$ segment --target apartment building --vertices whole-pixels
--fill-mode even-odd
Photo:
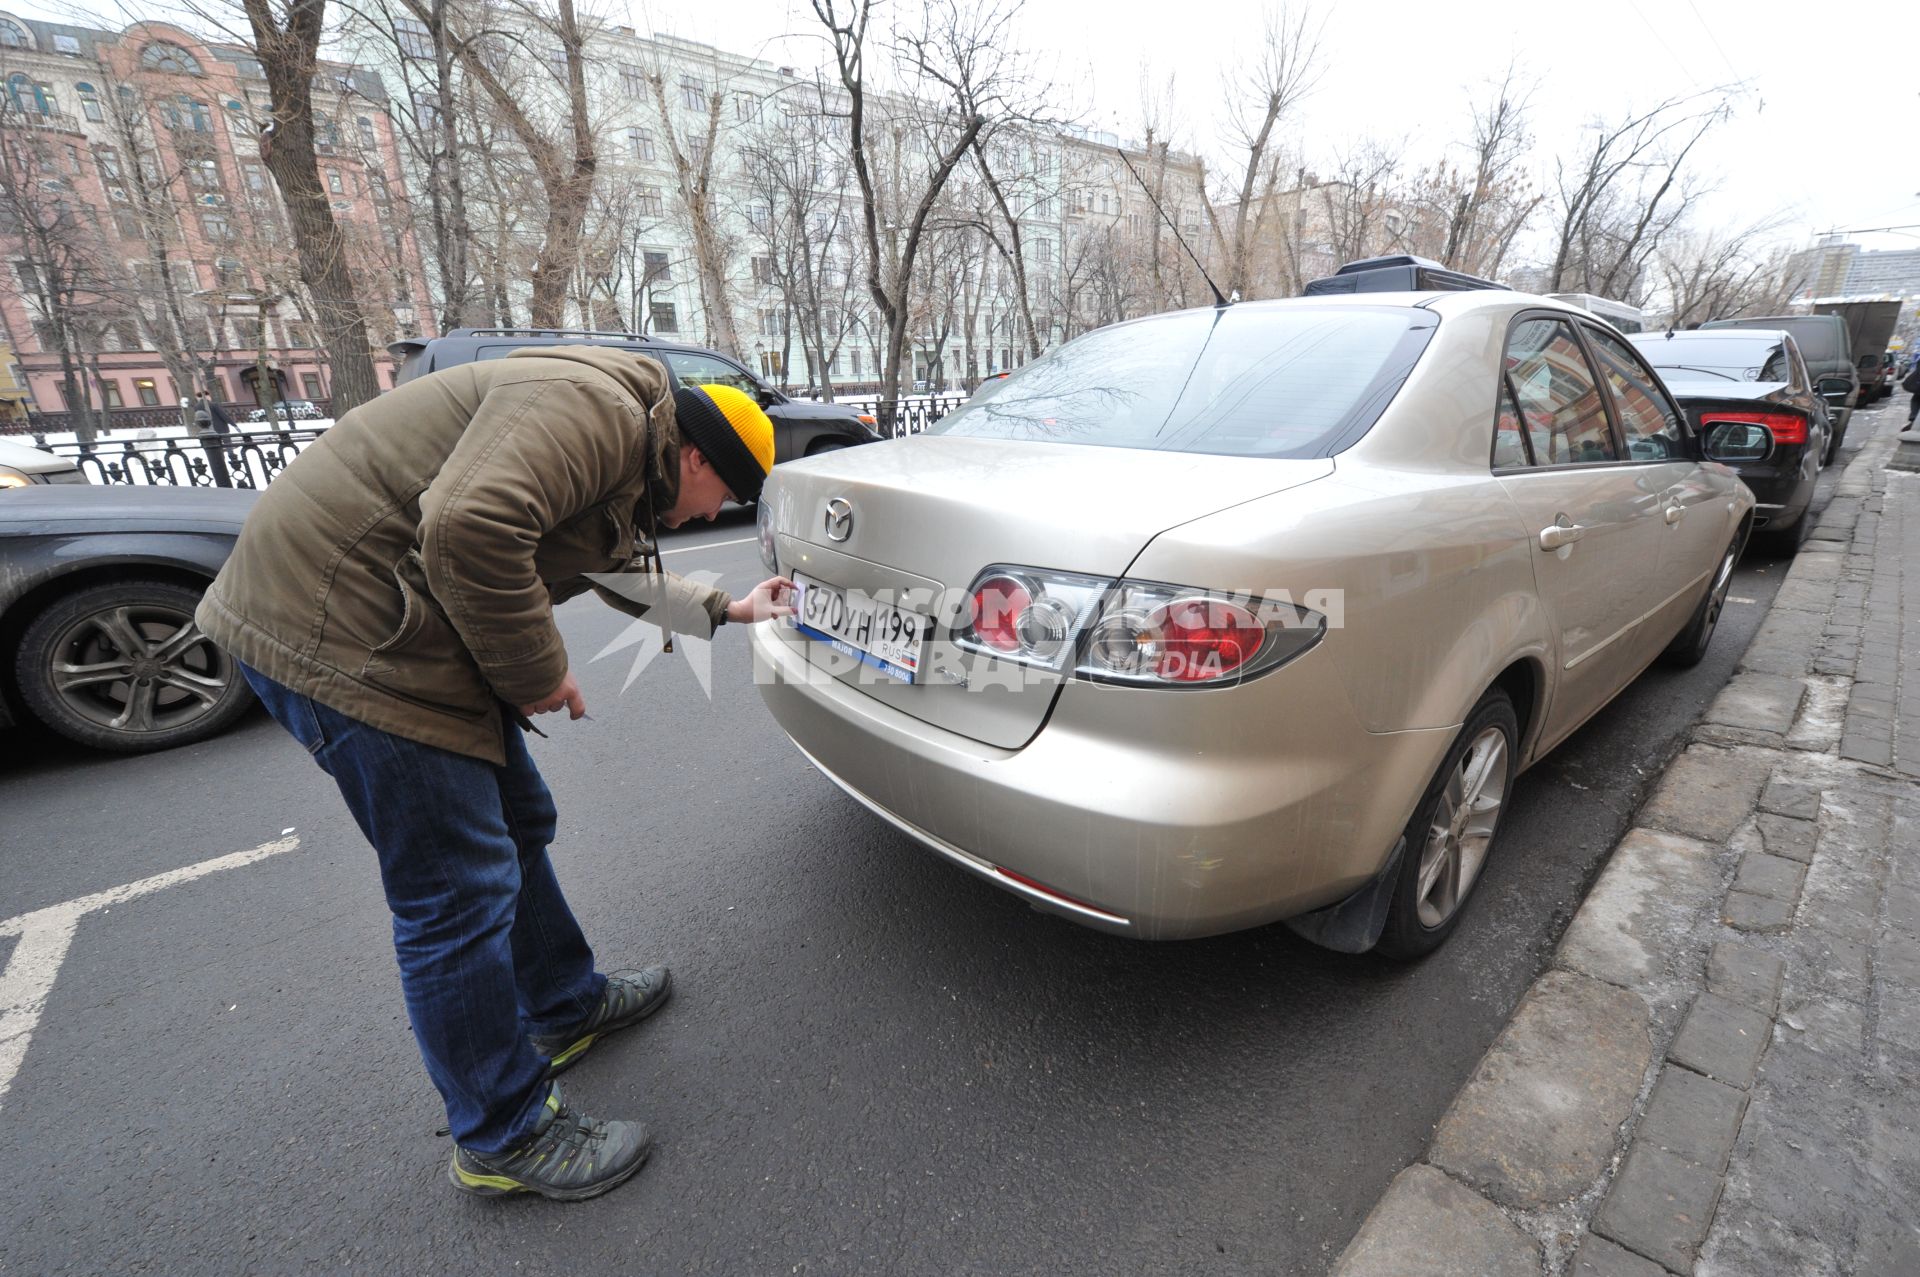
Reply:
[[[332,386],[283,207],[261,156],[260,124],[272,114],[261,66],[244,48],[213,43],[165,22],[136,22],[119,31],[61,25],[0,13],[0,154],[7,166],[8,224],[0,224],[0,316],[37,410],[56,425],[76,382],[92,407],[131,416],[205,390],[242,406],[277,398],[326,399]],[[384,85],[376,73],[324,62],[314,83],[319,159],[335,217],[346,230],[351,264],[371,332],[381,384],[391,385],[394,362],[380,346],[430,329],[433,314]]]

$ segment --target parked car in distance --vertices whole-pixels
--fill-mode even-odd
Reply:
[[[1831,428],[1827,405],[1817,394],[1791,334],[1783,330],[1724,329],[1641,334],[1628,338],[1657,370],[1701,437],[1713,439],[1715,450],[1755,493],[1754,545],[1777,554],[1796,553],[1812,524],[1809,515]]]
[[[192,617],[201,595],[226,559],[257,492],[157,485],[61,487],[35,485],[0,494],[0,727],[28,717],[75,741],[108,751],[143,752],[199,741],[225,728],[243,713],[253,696],[231,659],[200,632]]]
[[[274,405],[277,418],[283,420],[315,420],[323,418],[324,414],[312,400],[301,399],[299,400],[279,401]],[[269,420],[268,410],[264,405],[250,409],[245,419],[251,423]]]
[[[556,329],[484,329],[462,328],[435,339],[408,339],[390,344],[387,350],[403,360],[395,384],[432,372],[479,360],[502,358],[516,350],[558,345],[612,345],[659,360],[680,384],[729,384],[756,398],[775,427],[775,463],[879,440],[872,418],[846,405],[796,400],[766,385],[735,361],[718,352],[638,334]]]
[[[1702,331],[1731,328],[1753,328],[1789,332],[1794,338],[1817,393],[1828,404],[1833,433],[1822,461],[1831,465],[1844,441],[1852,412],[1861,401],[1858,372],[1854,363],[1847,321],[1839,315],[1803,315],[1744,318],[1710,321],[1700,326]]]
[[[762,557],[800,586],[793,622],[751,627],[757,684],[778,725],[828,778],[900,831],[1033,906],[1121,936],[1171,940],[1284,921],[1329,948],[1411,957],[1435,949],[1456,925],[1491,852],[1515,777],[1600,710],[1656,658],[1697,663],[1708,648],[1751,522],[1754,497],[1729,468],[1713,461],[1656,374],[1617,331],[1581,309],[1475,282],[1469,291],[1426,291],[1424,263],[1381,266],[1422,291],[1376,291],[1343,277],[1347,292],[1158,315],[1104,328],[1063,344],[922,434],[780,468],[769,478],[760,509]]]
[[[39,484],[84,484],[88,482],[74,460],[15,440],[0,438],[0,490],[26,487]]]

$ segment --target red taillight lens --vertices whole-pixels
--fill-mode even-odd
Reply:
[[[1181,683],[1211,680],[1236,669],[1256,656],[1266,636],[1266,628],[1251,612],[1237,605],[1217,600],[1192,597],[1169,604],[1155,620],[1158,651],[1155,670],[1160,678]]]
[[[1033,601],[1031,592],[1024,583],[1011,576],[998,575],[988,577],[977,585],[972,595],[973,632],[979,639],[998,651],[1011,653],[1020,650],[1021,642],[1016,623]]]
[[[1770,432],[1776,445],[1805,444],[1808,440],[1808,422],[1802,414],[1787,412],[1728,412],[1716,410],[1702,415],[1702,433],[1719,424],[1744,424],[1761,426]]]

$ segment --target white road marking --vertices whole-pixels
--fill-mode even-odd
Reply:
[[[757,535],[735,539],[665,550],[661,552],[663,557],[666,555],[692,552],[706,549],[750,543],[758,540]]]
[[[1758,601],[1756,599],[1737,596],[1729,596],[1727,602],[1742,604],[1752,604]]]
[[[80,919],[88,913],[224,870],[243,866],[298,847],[298,837],[285,837],[250,849],[157,874],[141,880],[0,921],[0,936],[16,935],[20,937],[0,977],[0,1109],[20,1066],[49,994],[72,941]]]

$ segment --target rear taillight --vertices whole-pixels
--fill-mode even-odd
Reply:
[[[1808,423],[1805,416],[1792,412],[1732,411],[1714,410],[1702,416],[1702,434],[1721,424],[1742,424],[1759,426],[1769,431],[1776,445],[1805,444],[1808,439]]]
[[[1280,665],[1314,646],[1326,630],[1326,617],[1288,602],[1246,595],[1231,596],[1148,582],[1112,581],[1027,568],[994,567],[984,572],[970,589],[970,614],[954,627],[954,642],[964,649],[1086,679],[1143,686],[1193,686],[1245,678]]]

